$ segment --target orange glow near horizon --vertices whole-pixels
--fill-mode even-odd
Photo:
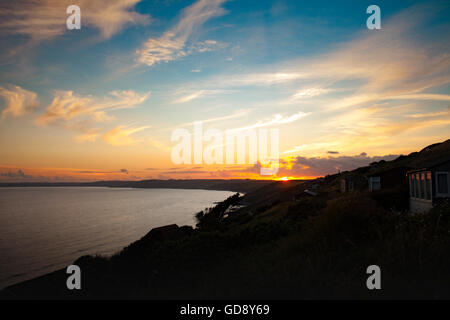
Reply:
[[[171,1],[164,10],[156,6],[136,5],[143,0],[83,1],[83,12],[89,12],[89,27],[76,33],[55,22],[65,17],[63,1],[40,1],[8,1],[7,12],[15,12],[0,22],[2,38],[0,73],[0,182],[85,182],[105,180],[136,181],[140,180],[241,179],[287,181],[311,179],[363,167],[382,159],[388,161],[448,139],[450,131],[450,71],[447,22],[438,13],[443,7],[437,3],[394,9],[383,23],[383,32],[367,31],[360,25],[361,15],[347,16],[350,22],[341,29],[346,36],[336,37],[334,33],[336,17],[333,13],[324,15],[330,22],[316,30],[313,14],[310,27],[311,37],[285,27],[284,19],[254,20],[254,13],[237,5],[229,5],[223,0],[194,0],[182,6],[180,1]],[[306,18],[300,4],[296,6],[292,3],[292,10],[282,10],[289,21]],[[261,168],[274,169],[275,159],[279,160],[276,174],[261,176]],[[271,15],[273,10],[262,4],[258,9]],[[252,37],[262,41],[247,41],[249,29]],[[287,41],[280,41],[280,31],[284,31]]]
[[[280,181],[284,182],[296,180],[310,180],[319,178],[319,176],[304,177],[300,177],[284,176],[285,177],[275,178],[272,180],[276,181]]]
[[[285,181],[314,179],[318,177],[314,176],[272,176],[263,176],[256,172],[249,172],[243,167],[228,167],[225,169],[212,168],[198,170],[190,169],[171,170],[164,168],[157,168],[151,170],[133,169],[99,169],[55,168],[44,168],[28,167],[6,166],[0,166],[0,182],[86,182],[116,180],[127,181],[150,180],[160,180],[177,179],[181,180],[198,179],[241,179],[262,180]]]

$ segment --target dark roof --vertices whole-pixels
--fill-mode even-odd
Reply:
[[[366,176],[369,177],[377,177],[384,174],[392,172],[400,171],[404,171],[407,172],[412,169],[413,169],[413,167],[407,166],[402,166],[398,167],[394,167],[377,171]]]
[[[411,170],[406,173],[410,174],[408,173],[413,173],[422,171],[426,171],[438,166],[448,163],[450,163],[450,159],[445,159],[447,160],[437,162],[436,160],[434,163],[430,163],[428,166],[418,169]]]
[[[348,177],[345,177],[341,179],[341,181],[352,182],[365,182],[368,180],[363,176],[352,176]]]
[[[450,139],[441,143],[437,143],[429,146],[420,151],[421,152],[416,153],[412,160],[409,164],[410,165],[415,168],[431,168],[437,164],[450,160]]]

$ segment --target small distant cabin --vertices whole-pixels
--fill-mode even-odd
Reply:
[[[405,186],[406,188],[408,182],[406,173],[413,168],[410,167],[397,167],[381,171],[368,175],[369,191],[374,191],[382,189],[387,189],[394,188],[400,186]]]
[[[430,209],[438,202],[443,199],[450,197],[450,159],[443,162],[420,169],[408,171],[409,191],[410,198],[409,203],[411,212],[424,212]]]
[[[360,175],[354,175],[352,176],[348,176],[340,180],[340,191],[343,193],[350,192],[361,189],[368,184],[366,178]]]
[[[307,189],[299,193],[295,195],[294,194],[293,201],[294,201],[298,202],[305,198],[311,197],[315,197],[319,194],[316,192],[311,191]]]

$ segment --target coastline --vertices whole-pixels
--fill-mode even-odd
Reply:
[[[241,198],[231,197],[196,215],[198,223],[195,229],[168,225],[157,231],[153,229],[112,257],[83,256],[74,262],[82,270],[82,290],[67,290],[65,285],[68,275],[62,270],[7,287],[0,292],[0,299],[149,299],[153,300],[250,299],[420,299],[433,297],[441,300],[450,297],[449,259],[450,199],[443,199],[428,211],[412,214],[409,209],[410,191],[402,178],[393,186],[370,191],[368,183],[362,183],[349,191],[342,188],[344,182],[357,176],[365,181],[371,176],[394,168],[401,169],[407,166],[421,168],[438,161],[449,154],[450,140],[390,161],[372,163],[366,166],[312,180],[271,181],[262,186],[250,181],[247,187],[250,191]],[[375,264],[383,269],[384,289],[376,294],[366,288],[367,267]],[[227,183],[234,188],[244,189],[242,181]],[[152,186],[152,183],[144,182],[136,187]],[[220,179],[220,183],[223,188],[226,182]],[[209,180],[208,188],[215,187]]]
[[[39,282],[43,281],[42,279],[52,279],[54,274],[61,274],[61,271],[65,276],[65,269],[54,269],[53,271],[49,270],[44,273],[40,275],[35,275],[25,280],[20,280],[16,282],[11,283],[1,287],[0,291],[4,291],[11,287],[21,286],[28,286],[30,282],[34,283],[35,280]],[[165,187],[167,188],[160,187],[140,188],[129,186],[107,186],[90,185],[86,186],[82,186],[82,188],[113,188],[136,189],[151,189],[172,190],[176,190],[217,191],[227,191],[232,192],[234,191],[215,189],[207,189],[193,188],[189,189],[185,188],[177,188]],[[107,254],[100,254],[106,258],[113,255],[118,253],[126,247],[138,240],[138,238],[134,238],[133,240],[129,240],[128,242],[124,244],[114,252]],[[8,186],[8,188],[34,188],[38,186],[23,185],[21,186]],[[56,187],[50,184],[40,185],[39,188],[54,188]],[[221,202],[225,200],[225,197],[223,200],[211,202],[208,206],[212,207]],[[152,230],[160,228],[166,226],[164,225],[156,226],[150,229],[147,229],[147,233]],[[57,186],[63,188],[71,188],[74,186],[62,185]],[[72,260],[69,264],[77,260],[83,256],[79,256]],[[241,191],[240,193],[241,197],[243,194]],[[196,214],[193,211],[192,214]]]
[[[106,181],[84,182],[16,182],[0,183],[0,190],[3,188],[38,187],[97,187],[120,188],[133,188],[156,189],[175,189],[198,190],[221,191],[240,192],[238,193],[246,194],[261,187],[263,187],[274,182],[273,180],[261,180],[239,179],[198,179],[194,180],[150,180],[128,181]]]

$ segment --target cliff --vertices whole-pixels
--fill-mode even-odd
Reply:
[[[309,181],[269,182],[238,198],[231,198],[199,214],[199,227],[195,229],[173,226],[153,230],[112,257],[86,256],[74,261],[83,270],[82,290],[68,291],[65,286],[66,275],[64,270],[10,287],[0,293],[3,299],[31,298],[96,299],[102,298],[145,299],[219,299],[264,298],[279,299],[346,298],[361,299],[450,298],[450,204],[446,200],[425,214],[412,215],[404,207],[404,199],[408,197],[407,190],[395,187],[370,193],[366,188],[347,193],[340,193],[339,180],[350,174],[366,176],[378,171],[403,166],[419,167],[427,163],[450,156],[450,142],[446,141],[388,162],[375,163],[356,170]],[[366,286],[366,268],[371,265],[379,265],[382,271],[382,290],[369,291]]]

